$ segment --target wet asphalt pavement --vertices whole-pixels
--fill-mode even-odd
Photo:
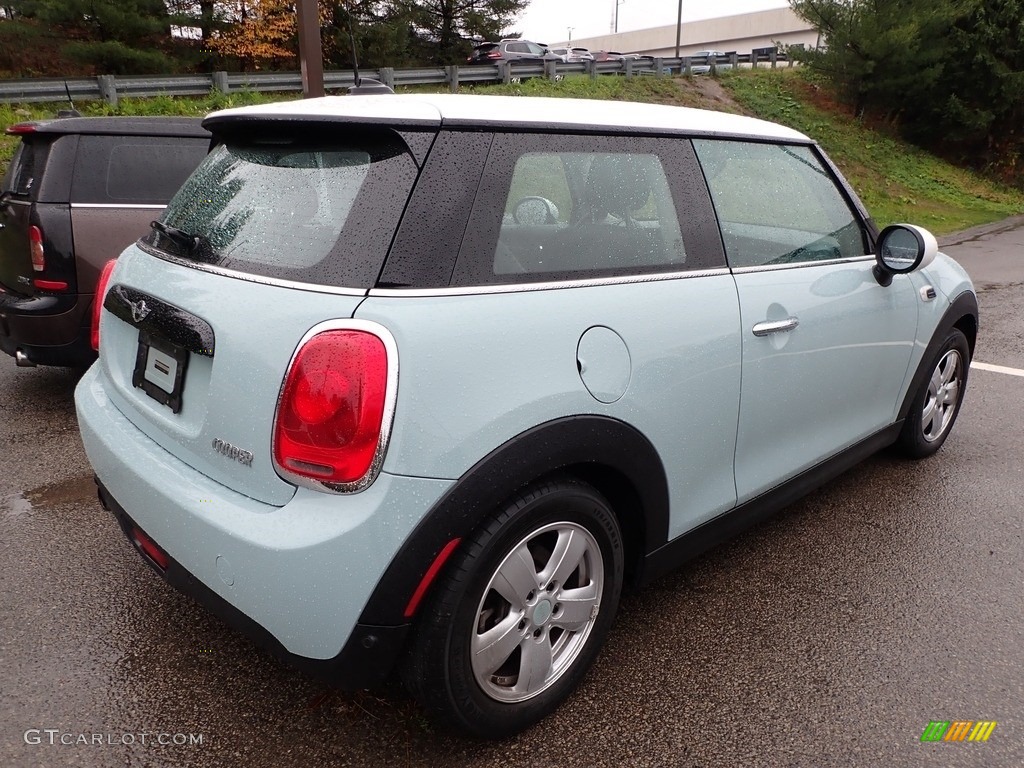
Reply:
[[[99,508],[78,434],[72,399],[77,374],[59,369],[20,370],[0,359],[0,766],[540,766],[1024,766],[1024,377],[974,369],[958,424],[938,456],[916,464],[879,454],[777,516],[625,601],[609,642],[581,689],[555,715],[515,739],[495,744],[462,741],[430,730],[413,704],[399,695],[340,695],[278,663],[159,580],[128,545],[110,515]],[[944,249],[962,261],[979,287],[982,330],[975,361],[1024,369],[1024,218],[959,237]],[[999,723],[986,743],[920,743],[920,735],[930,720],[990,720]]]

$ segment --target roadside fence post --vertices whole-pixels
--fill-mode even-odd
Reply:
[[[212,73],[212,79],[213,89],[224,94],[228,94],[230,89],[227,71],[216,71]]]
[[[101,98],[114,108],[118,107],[118,95],[116,89],[115,77],[112,75],[101,75],[97,77]]]
[[[459,69],[458,65],[445,66],[446,77],[449,87],[450,93],[456,93],[459,88]]]

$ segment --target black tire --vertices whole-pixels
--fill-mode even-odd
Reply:
[[[951,329],[939,349],[928,363],[928,375],[915,396],[897,443],[897,449],[907,457],[919,459],[932,455],[942,446],[953,427],[965,394],[970,361],[970,348],[965,336],[958,328]]]
[[[549,714],[575,689],[600,650],[614,619],[621,591],[624,557],[620,526],[608,503],[593,487],[571,479],[557,479],[530,486],[463,542],[421,612],[404,672],[405,685],[439,727],[471,736],[494,739],[515,734]],[[562,569],[554,568],[551,552],[564,546],[568,555]],[[502,596],[497,589],[513,594],[517,604]],[[527,561],[513,557],[516,552],[532,556]],[[489,671],[510,649],[502,664]],[[550,655],[547,672],[542,661]],[[501,641],[487,642],[500,634]]]

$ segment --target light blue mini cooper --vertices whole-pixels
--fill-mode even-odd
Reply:
[[[104,503],[148,563],[172,584],[294,663],[351,690],[399,675],[436,720],[465,733],[497,738],[520,730],[552,711],[578,684],[610,631],[623,585],[646,583],[892,443],[912,458],[932,454],[948,436],[962,400],[977,329],[977,301],[968,277],[925,230],[902,224],[879,232],[854,193],[814,141],[785,127],[737,116],[655,105],[469,96],[384,95],[336,97],[225,111],[207,117],[214,147],[150,231],[105,272],[96,307],[101,357],[77,387],[76,400],[83,439]]]

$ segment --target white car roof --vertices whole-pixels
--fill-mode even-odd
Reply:
[[[499,125],[511,127],[598,128],[619,132],[676,132],[754,137],[805,143],[811,141],[806,135],[781,125],[745,116],[683,107],[629,102],[532,97],[443,94],[385,94],[332,96],[229,109],[211,113],[203,123],[207,127],[239,120],[331,120],[428,125]]]

